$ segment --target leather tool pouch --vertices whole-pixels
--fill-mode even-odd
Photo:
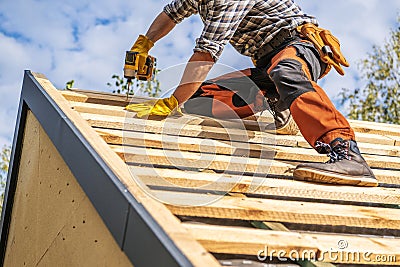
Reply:
[[[344,71],[341,66],[349,67],[349,64],[341,52],[340,47],[340,43],[338,39],[328,30],[322,29],[311,23],[307,23],[297,27],[297,31],[304,37],[308,40],[313,43],[318,50],[320,54],[322,61],[328,64],[328,66],[325,71],[322,75],[321,78],[327,74],[328,74],[332,66],[333,66],[340,75],[344,75]]]

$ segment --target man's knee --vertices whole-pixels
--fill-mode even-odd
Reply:
[[[269,70],[269,75],[271,79],[274,83],[279,93],[281,99],[289,108],[295,99],[305,93],[315,91],[311,81],[307,76],[303,69],[302,65],[299,61],[292,59],[286,59],[281,61],[275,66]]]
[[[287,59],[279,62],[276,66],[269,70],[269,75],[271,79],[279,90],[282,87],[294,84],[298,82],[300,80],[304,79],[304,74],[302,70],[302,66],[301,63],[293,59]]]
[[[211,117],[213,113],[212,114],[213,101],[213,97],[206,97],[197,95],[193,95],[189,100],[185,102],[184,107],[184,109],[187,113],[201,115],[205,116],[209,116]]]

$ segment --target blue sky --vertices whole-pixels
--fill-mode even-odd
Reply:
[[[110,91],[106,84],[111,81],[112,74],[122,74],[124,52],[131,47],[138,34],[145,33],[152,20],[170,0],[147,0],[143,1],[101,0],[94,1],[82,0],[59,1],[55,0],[1,0],[0,9],[0,145],[11,143],[24,70],[28,69],[45,74],[58,88],[64,87],[67,81],[74,79],[76,88]],[[356,88],[363,85],[356,63],[372,51],[372,45],[381,45],[396,23],[396,18],[400,11],[400,0],[338,0],[334,1],[296,0],[307,14],[316,16],[322,27],[329,29],[341,39],[343,51],[352,66],[346,70],[346,75],[342,77],[333,72],[320,82],[330,97],[337,101],[337,95],[341,88]],[[158,60],[158,68],[165,69],[183,63],[190,57],[195,39],[201,32],[202,27],[200,18],[193,17],[176,26],[172,33],[157,43],[151,52]],[[251,63],[249,59],[239,55],[232,47],[227,46],[219,63],[238,69],[249,67]],[[177,70],[176,80],[180,78]]]

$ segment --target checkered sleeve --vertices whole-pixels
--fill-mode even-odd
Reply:
[[[201,36],[196,41],[196,45],[193,51],[208,52],[211,54],[215,61],[217,61],[221,54],[225,46],[234,34],[242,20],[254,5],[254,1],[248,0],[232,0],[228,1],[222,0],[209,0],[207,3],[207,16],[204,22],[204,27]]]
[[[197,3],[193,0],[175,0],[165,6],[163,10],[176,24],[180,23],[182,20],[188,17],[197,12]]]

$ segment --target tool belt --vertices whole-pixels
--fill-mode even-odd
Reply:
[[[297,27],[296,29],[292,30],[284,29],[280,30],[276,36],[268,43],[262,46],[252,60],[258,65],[263,65],[264,57],[271,55],[272,52],[296,40],[306,39],[313,44],[319,52],[322,61],[328,65],[320,78],[328,74],[332,67],[332,65],[340,75],[344,75],[344,71],[341,66],[349,67],[349,64],[341,52],[339,40],[328,30],[322,29],[311,23],[307,23]]]
[[[255,56],[254,55],[254,60],[258,60],[268,55],[275,50],[280,47],[287,43],[288,43],[297,39],[300,39],[299,36],[297,29],[291,30],[285,28],[281,30],[271,39],[271,41],[259,48]]]

